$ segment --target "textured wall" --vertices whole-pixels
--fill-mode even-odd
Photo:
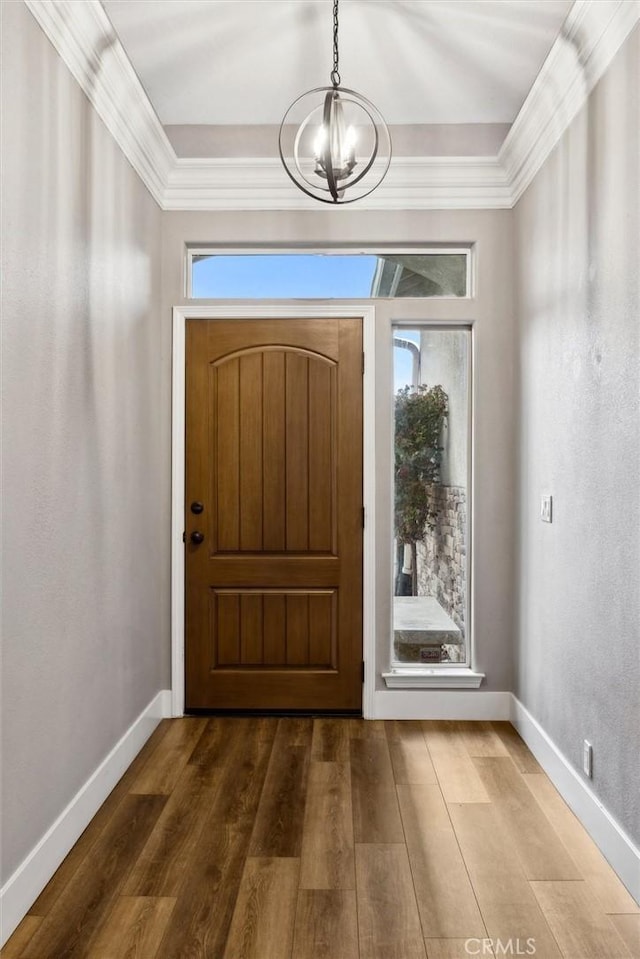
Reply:
[[[3,764],[2,875],[6,880],[144,707],[169,680],[168,500],[158,492],[158,476],[164,489],[170,465],[162,447],[161,374],[158,346],[161,214],[23,3],[2,3],[3,223],[3,559],[2,760]]]
[[[582,741],[586,737],[594,746],[594,788],[601,801],[636,840],[640,841],[640,407],[640,27],[635,30],[517,207],[520,339],[520,411],[519,608],[517,694],[576,768],[580,770]],[[540,493],[554,496],[554,518],[551,526],[539,522]]]

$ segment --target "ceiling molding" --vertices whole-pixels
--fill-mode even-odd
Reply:
[[[628,35],[640,19],[640,0],[610,0],[606,3],[595,0],[576,0],[498,155],[511,186],[513,206],[517,202],[586,101],[593,88],[605,72]]]
[[[287,179],[278,158],[208,159],[178,158],[99,0],[24,0],[157,203],[165,210],[319,210],[324,208],[306,197]],[[640,0],[576,0],[497,157],[395,157],[385,180],[374,193],[358,202],[357,209],[508,209],[515,205],[583,104],[640,17]],[[333,209],[349,210],[351,205],[339,205]]]
[[[410,158],[392,158],[389,174],[374,192],[357,203],[357,209],[504,209],[511,207],[511,191],[503,170],[495,157],[452,157]],[[164,197],[164,210],[316,210],[324,208],[297,189],[284,172],[279,158],[188,159],[180,158],[170,173]],[[346,210],[353,208],[348,204],[337,204],[333,209]]]
[[[24,0],[27,6],[79,84],[123,152],[158,204],[162,206],[168,175],[176,161],[176,155],[131,63],[128,58],[101,3],[97,0]]]

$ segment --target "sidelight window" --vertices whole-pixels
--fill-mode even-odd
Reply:
[[[425,325],[393,326],[394,386],[394,453],[393,632],[391,661],[394,667],[423,667],[435,664],[468,664],[469,633],[470,397],[471,330],[467,328],[441,328]]]

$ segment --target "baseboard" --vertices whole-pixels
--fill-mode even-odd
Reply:
[[[408,720],[412,719],[435,720],[509,720],[511,716],[511,693],[506,691],[460,690],[420,690],[405,689],[401,690],[375,690],[372,699],[372,714],[365,717],[372,719],[397,719]]]
[[[511,721],[554,785],[590,835],[635,900],[640,903],[640,850],[611,815],[589,786],[558,748],[538,722],[516,697],[512,696]]]
[[[162,719],[171,715],[171,692],[163,689],[152,700],[73,798],[66,808],[0,890],[0,947],[6,942],[35,900]]]

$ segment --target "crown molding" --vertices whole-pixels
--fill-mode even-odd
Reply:
[[[357,209],[405,210],[410,209],[503,209],[511,207],[511,191],[503,170],[496,157],[444,157],[410,158],[394,157],[387,175],[375,192],[357,202]],[[164,196],[164,210],[317,210],[323,208],[294,186],[284,172],[279,158],[190,159],[179,158],[170,174]],[[337,205],[331,208],[343,211],[351,208],[349,204]]]
[[[178,158],[99,0],[24,0],[126,156],[162,210],[319,210],[324,208],[297,190],[283,171],[278,158],[202,159]],[[374,193],[358,202],[358,209],[404,210],[413,209],[508,209],[516,204],[640,18],[640,0],[576,0],[497,157],[394,157],[388,175]],[[332,209],[349,210],[351,205],[337,205]]]
[[[605,3],[597,0],[575,0],[561,30],[499,152],[498,159],[504,170],[512,190],[512,206],[516,204],[583,105],[591,92],[640,18],[640,0],[609,0]]]
[[[97,0],[24,0],[27,6],[79,84],[123,152],[161,208],[168,176],[176,161],[175,153],[140,81],[101,3]]]

